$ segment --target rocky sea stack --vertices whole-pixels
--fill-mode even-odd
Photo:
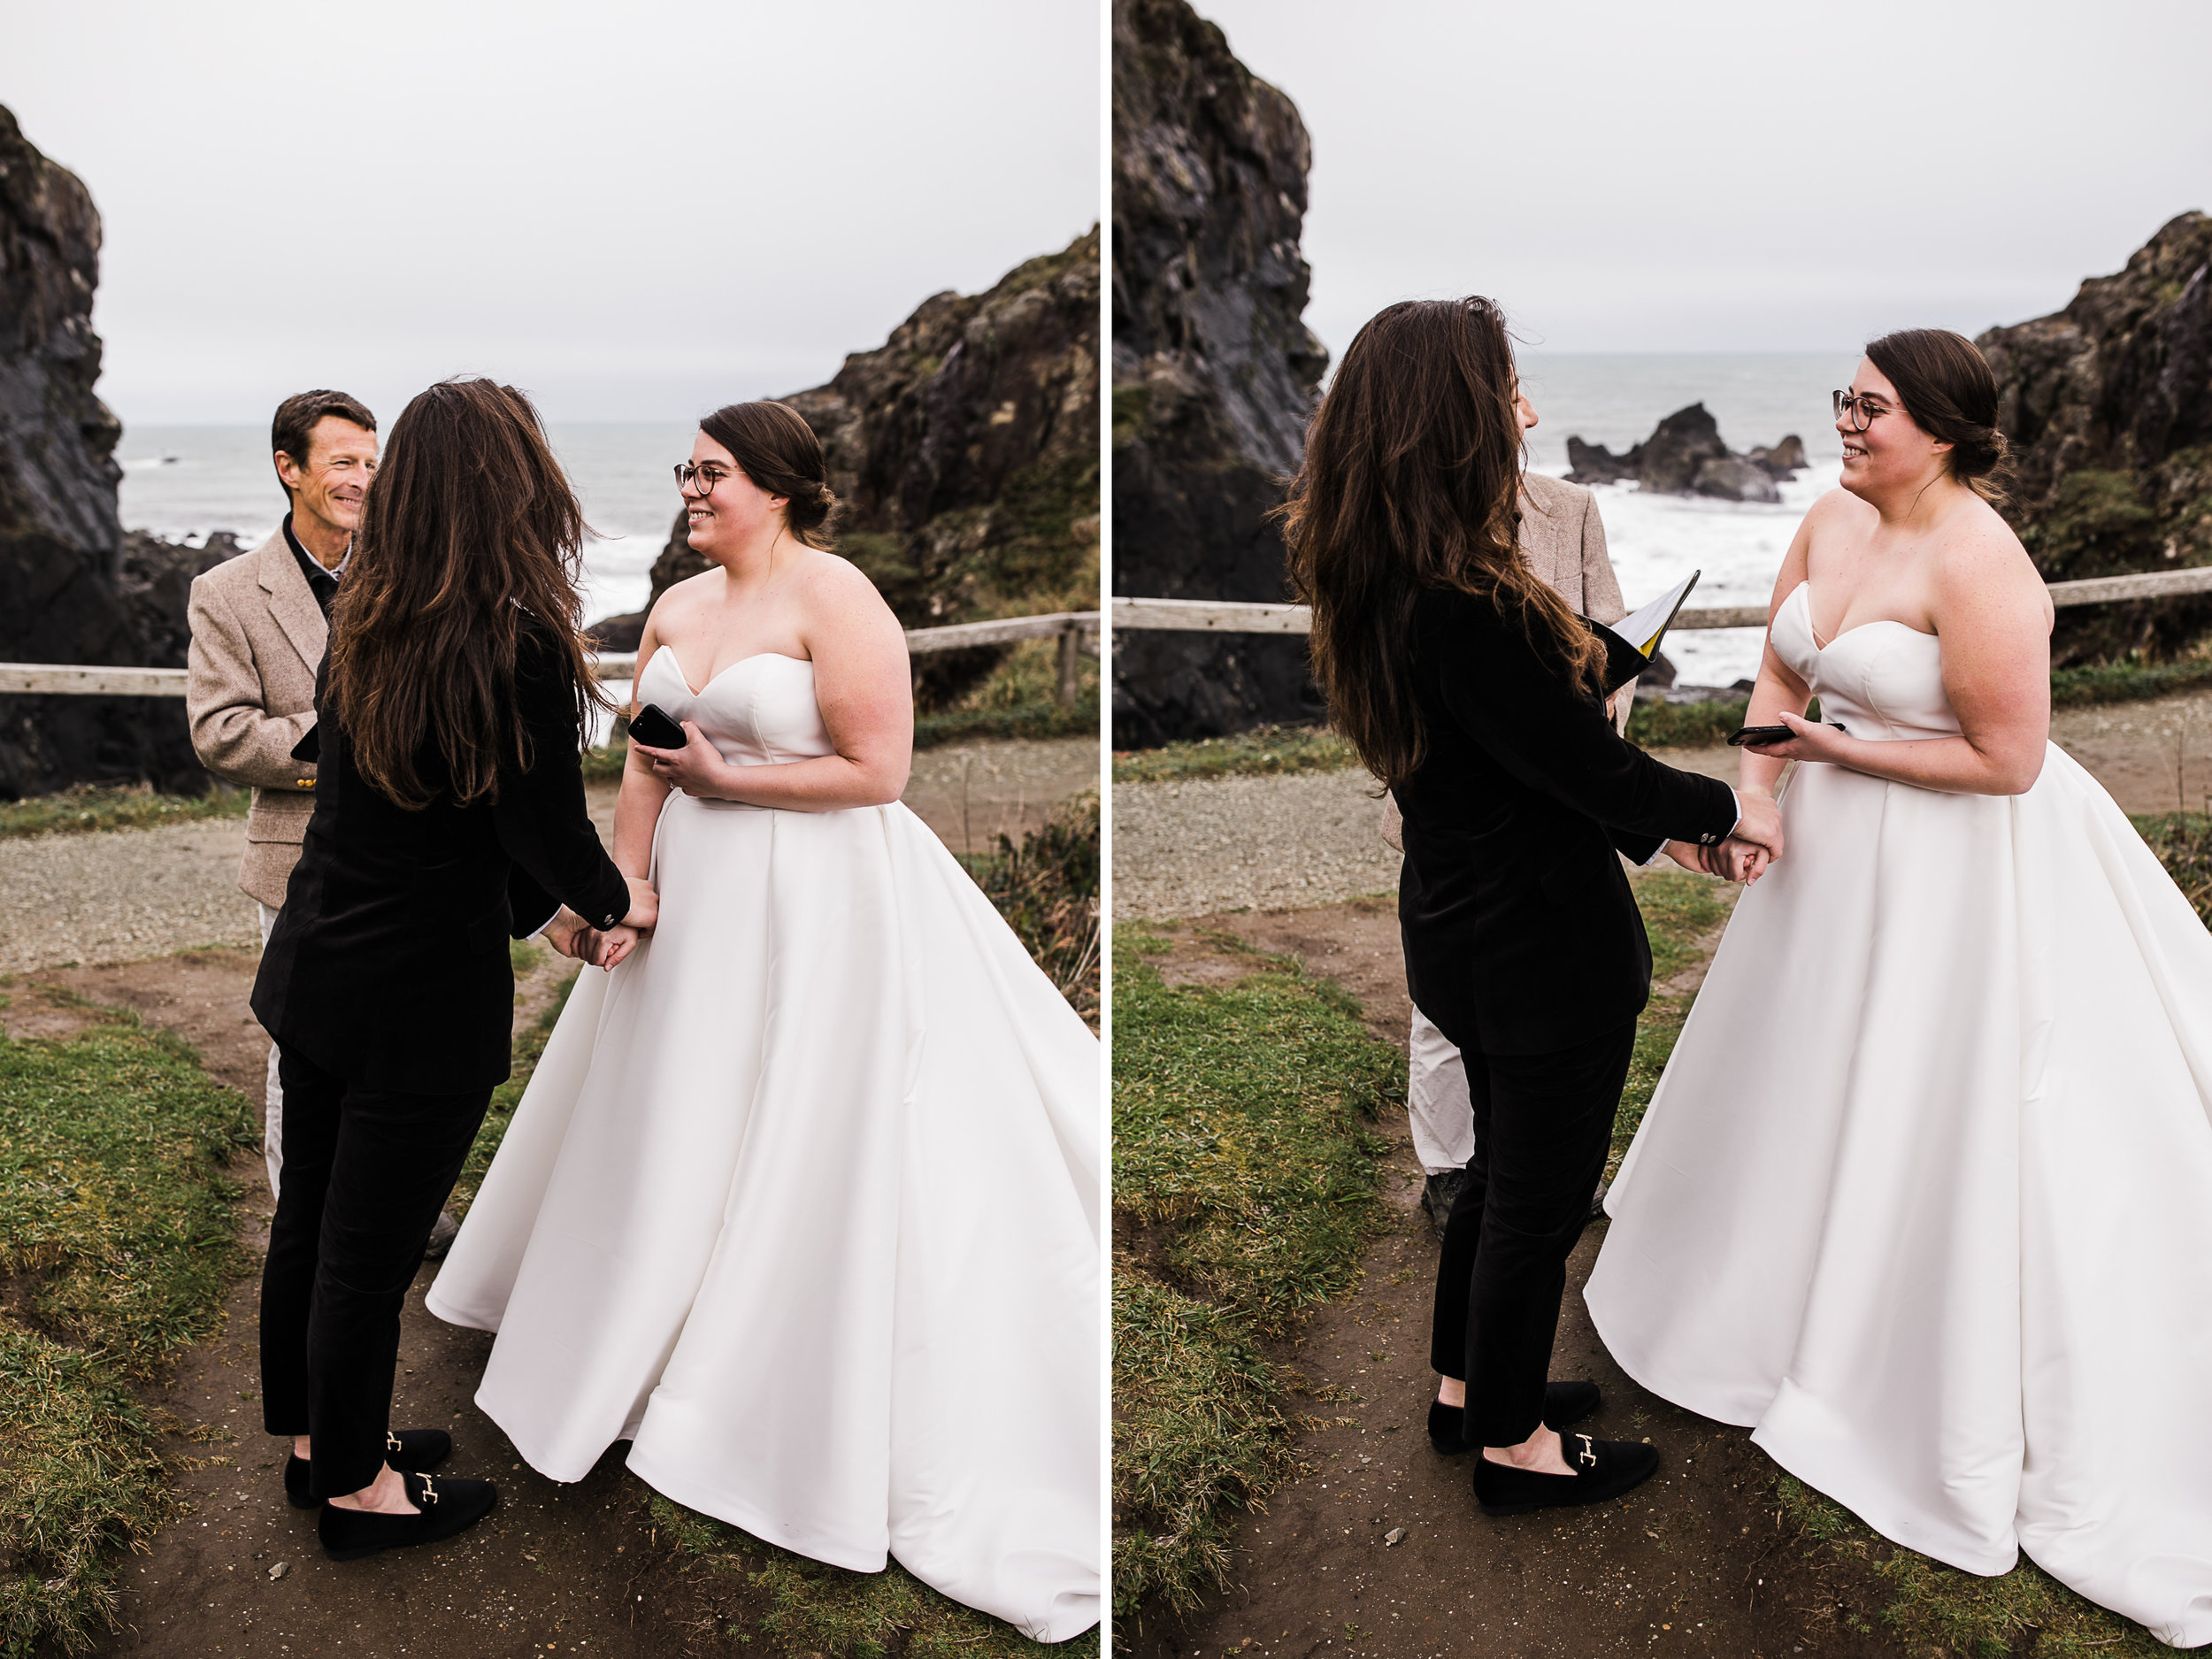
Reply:
[[[95,394],[103,348],[91,326],[102,221],[82,181],[34,148],[8,109],[0,106],[0,661],[116,665],[183,665],[181,590],[205,556],[144,537],[126,543],[118,516],[119,422]],[[191,751],[181,699],[0,695],[0,799],[46,792],[82,781],[150,781],[165,788],[202,791],[207,781]],[[171,588],[178,591],[173,628],[165,609]]]
[[[1663,418],[1650,437],[1617,457],[1602,446],[1587,444],[1576,435],[1568,437],[1569,481],[1589,486],[1632,480],[1646,492],[1700,495],[1735,501],[1776,503],[1781,499],[1776,485],[1808,465],[1801,438],[1791,434],[1771,449],[1759,448],[1740,455],[1729,449],[1719,435],[1715,419],[1700,402]]]
[[[1269,515],[1301,459],[1303,433],[1327,354],[1302,321],[1310,273],[1299,250],[1311,150],[1308,134],[1291,99],[1255,76],[1231,53],[1223,33],[1181,0],[1115,0],[1112,15],[1114,274],[1112,290],[1115,560],[1111,592],[1124,596],[1284,602],[1285,548]],[[1317,721],[1325,713],[1298,638],[1132,632],[1115,638],[1112,741],[1118,748],[1217,734],[1266,721]]]
[[[2212,216],[2193,211],[2170,221],[2115,275],[2085,280],[2067,308],[2051,316],[1985,332],[1976,341],[1997,375],[2001,392],[1999,424],[2010,442],[2016,472],[2006,512],[2045,578],[2053,581],[2212,564]],[[2137,650],[2156,657],[2185,649],[2212,632],[2212,596],[2062,609],[2053,642],[2055,663],[2079,663]]]
[[[804,416],[824,445],[830,486],[843,504],[837,548],[868,572],[907,627],[925,627],[997,617],[1097,607],[1100,234],[1095,227],[1061,252],[1025,262],[982,296],[941,293],[927,300],[878,349],[851,355],[829,384],[782,399]],[[1002,647],[919,657],[925,701],[950,696],[998,658]],[[672,583],[707,569],[707,560],[689,549],[681,511],[652,572],[652,601]],[[644,611],[595,625],[606,649],[634,649]]]

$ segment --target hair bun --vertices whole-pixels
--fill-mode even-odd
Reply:
[[[826,484],[825,465],[818,437],[802,416],[786,403],[764,400],[725,406],[701,419],[700,430],[726,448],[749,480],[764,492],[785,498],[785,521],[796,537],[817,548],[828,546],[824,531],[838,503]]]

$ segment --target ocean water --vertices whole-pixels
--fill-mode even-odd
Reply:
[[[1566,441],[1571,434],[1619,452],[1647,437],[1663,417],[1699,401],[1715,416],[1722,438],[1736,451],[1775,444],[1793,433],[1803,440],[1809,467],[1779,487],[1783,501],[1776,506],[1641,494],[1632,484],[1600,487],[1596,493],[1613,564],[1631,610],[1697,569],[1702,572],[1692,606],[1765,604],[1786,549],[1807,508],[1839,479],[1841,453],[1828,394],[1848,384],[1857,361],[1855,353],[1795,356],[1554,355],[1524,351],[1519,357],[1524,386],[1539,414],[1539,426],[1528,434],[1531,466],[1556,476],[1567,472]],[[1664,648],[1684,684],[1724,686],[1755,675],[1763,638],[1759,630],[1671,634]]]

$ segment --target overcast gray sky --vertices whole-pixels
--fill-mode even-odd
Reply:
[[[1315,273],[1309,321],[1337,353],[1367,317],[1393,300],[1486,292],[1502,300],[1531,344],[1555,351],[1764,351],[1849,349],[1892,326],[1941,326],[1969,333],[2060,309],[2085,275],[2111,272],[2175,213],[2212,207],[2212,11],[2205,0],[1863,1],[1825,7],[1715,0],[1538,0],[1510,5],[1410,0],[1198,0],[1247,65],[1295,100],[1312,134],[1315,157],[1304,246]]]
[[[107,342],[102,395],[128,421],[263,421],[281,396],[316,384],[350,389],[388,419],[423,385],[456,371],[490,373],[531,389],[555,420],[687,419],[730,399],[794,391],[828,379],[848,351],[872,347],[932,292],[981,290],[1024,258],[1061,248],[1099,218],[1100,28],[1097,0],[756,0],[706,4],[654,0],[382,0],[334,7],[264,0],[165,6],[126,0],[0,0],[0,94],[33,143],[86,180],[104,218],[106,242],[96,324]]]

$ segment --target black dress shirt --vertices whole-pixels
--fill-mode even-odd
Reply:
[[[1575,689],[1563,671],[1485,598],[1439,590],[1418,599],[1409,647],[1427,745],[1424,763],[1393,791],[1404,817],[1400,913],[1411,1000],[1455,1045],[1486,1054],[1541,1054],[1563,1049],[1639,1013],[1648,997],[1651,957],[1640,916],[1617,855],[1646,862],[1670,839],[1709,844],[1726,837],[1739,817],[1735,794],[1724,782],[1665,766],[1618,736],[1597,697]]]
[[[280,1047],[362,1087],[421,1094],[457,1093],[495,1086],[509,1075],[513,986],[508,941],[536,931],[564,902],[597,928],[612,926],[630,909],[629,887],[602,846],[586,807],[569,662],[549,627],[526,623],[517,660],[516,714],[532,738],[533,764],[524,772],[510,755],[502,762],[497,802],[461,805],[443,789],[421,810],[404,810],[365,780],[353,765],[349,738],[325,705],[327,663],[318,680],[318,723],[303,741],[320,762],[314,811],[254,987],[253,1011]],[[416,759],[426,782],[443,776],[442,757],[426,741]]]
[[[328,569],[307,551],[294,532],[292,513],[288,512],[283,521],[282,529],[288,545],[327,623],[339,580],[350,558],[350,546],[334,571]]]

